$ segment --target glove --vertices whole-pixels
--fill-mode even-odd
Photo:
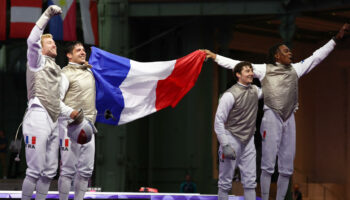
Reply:
[[[236,154],[233,148],[228,144],[222,147],[222,148],[224,156],[224,158],[229,159],[235,160],[236,158]]]
[[[336,35],[336,36],[333,37],[334,41],[337,43],[344,38],[344,36],[348,31],[349,33],[350,26],[349,22],[348,22],[344,24],[341,28]]]
[[[58,6],[54,5],[50,5],[41,16],[39,19],[36,23],[36,24],[41,30],[45,28],[47,24],[50,19],[50,18],[54,16],[62,13],[62,9]]]
[[[77,116],[75,117],[73,122],[72,122],[69,124],[76,125],[82,123],[84,119],[85,118],[84,113],[82,109],[81,108],[78,112]]]

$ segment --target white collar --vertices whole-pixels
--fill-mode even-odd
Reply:
[[[252,84],[246,85],[245,85],[239,82],[236,82],[242,86],[247,87],[248,87]]]
[[[72,65],[76,65],[80,66],[81,64],[76,63],[72,62],[70,62],[68,63]]]

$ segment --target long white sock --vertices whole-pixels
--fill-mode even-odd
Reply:
[[[74,196],[74,200],[83,200],[85,194],[87,190],[88,184],[88,179],[90,178],[87,178],[79,176],[79,174],[76,174],[74,181],[74,188],[75,192]]]
[[[218,200],[228,200],[228,191],[221,190],[219,187],[218,194]]]
[[[29,176],[26,176],[23,182],[22,189],[22,200],[30,200],[35,189],[36,183],[37,181],[38,180]]]
[[[267,173],[266,171],[262,170],[261,176],[260,178],[261,192],[262,200],[268,200],[269,198],[269,193],[271,181],[271,174]]]
[[[255,188],[244,188],[244,199],[247,200],[256,200],[256,195]]]
[[[276,200],[284,200],[288,189],[289,182],[290,176],[286,175],[279,174],[278,180],[277,183],[277,191]]]
[[[69,192],[71,187],[72,179],[68,177],[64,176],[60,176],[58,182],[59,198],[61,200],[68,200],[69,196]]]
[[[37,180],[36,191],[36,198],[34,199],[39,200],[45,200],[48,193],[48,192],[50,185],[52,179],[51,179],[47,177],[40,177],[38,181]]]

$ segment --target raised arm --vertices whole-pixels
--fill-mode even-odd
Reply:
[[[263,93],[261,88],[255,85],[252,86],[255,87],[257,90],[258,95],[258,99],[262,99],[263,97]]]
[[[28,65],[30,69],[35,70],[40,68],[42,60],[41,46],[40,42],[40,38],[50,18],[55,15],[62,13],[62,11],[60,7],[54,5],[50,6],[49,6],[41,16],[32,30],[27,40],[28,49],[27,53],[27,57]]]
[[[316,66],[324,60],[330,53],[333,50],[337,43],[339,43],[342,39],[344,37],[345,33],[349,31],[350,26],[348,23],[344,24],[335,37],[334,37],[328,42],[323,46],[314,52],[311,56],[304,60],[298,63],[292,64],[292,65],[296,71],[299,78],[308,73]]]
[[[203,50],[206,54],[206,58],[208,59],[208,58],[212,59],[219,65],[225,68],[233,70],[236,65],[241,61],[228,58],[214,53],[209,50],[205,50],[207,49]],[[252,64],[254,72],[254,77],[259,78],[257,79],[261,80],[264,78],[266,71],[266,64]]]

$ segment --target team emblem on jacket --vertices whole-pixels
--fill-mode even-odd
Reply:
[[[69,139],[60,139],[60,147],[62,151],[69,151],[68,146],[69,148]]]
[[[35,149],[36,141],[37,137],[36,139],[36,136],[25,136],[25,147],[31,149]]]

